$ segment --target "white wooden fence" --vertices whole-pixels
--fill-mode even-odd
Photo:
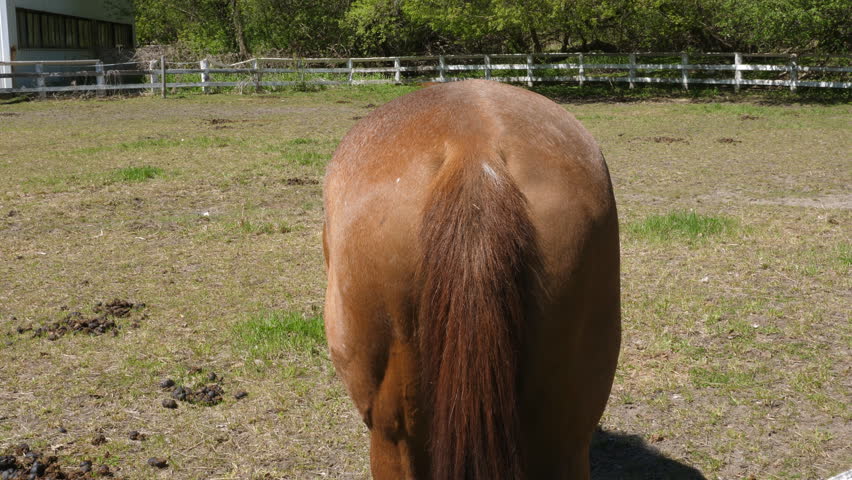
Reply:
[[[743,86],[770,86],[791,88],[806,87],[852,89],[852,56],[833,56],[827,65],[825,59],[786,55],[726,53],[690,55],[678,52],[613,54],[589,53],[466,55],[348,58],[258,58],[228,65],[217,65],[206,59],[197,63],[168,63],[164,57],[143,66],[134,63],[106,65],[97,60],[14,62],[0,62],[0,67],[12,66],[12,73],[0,71],[0,78],[20,79],[16,88],[0,89],[0,93],[38,93],[41,97],[50,92],[103,92],[121,90],[148,90],[166,93],[169,89],[196,88],[206,91],[212,88],[262,89],[271,87],[301,85],[349,85],[452,81],[475,78],[531,85],[538,83],[627,83],[631,89],[637,84],[677,84],[686,89],[691,85],[732,85],[737,92]]]

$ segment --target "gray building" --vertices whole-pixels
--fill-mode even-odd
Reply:
[[[57,60],[100,59],[106,62],[117,61],[135,46],[132,0],[0,0],[0,62],[34,60]],[[13,88],[12,79],[0,79],[0,88]],[[0,64],[0,73],[9,73],[11,67]],[[32,68],[14,67],[24,72]]]

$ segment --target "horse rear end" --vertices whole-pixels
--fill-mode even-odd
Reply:
[[[332,360],[370,431],[372,472],[376,479],[585,478],[589,475],[588,446],[610,391],[620,343],[619,260],[617,217],[609,176],[598,146],[578,122],[555,103],[522,89],[484,81],[467,81],[428,88],[390,102],[360,122],[346,135],[329,166],[325,188],[326,223],[323,238],[328,274],[325,320]]]

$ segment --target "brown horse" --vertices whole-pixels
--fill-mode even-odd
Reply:
[[[371,434],[371,469],[375,479],[569,479],[589,477],[589,443],[610,392],[620,344],[619,242],[616,209],[608,171],[597,144],[579,122],[555,103],[523,89],[485,81],[465,81],[427,88],[387,103],[353,127],[337,149],[326,176],[324,247],[328,278],[324,320],[332,358]]]

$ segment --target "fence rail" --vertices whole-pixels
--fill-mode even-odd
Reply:
[[[207,58],[197,63],[168,63],[165,57],[143,66],[133,63],[107,65],[97,60],[0,62],[0,79],[19,79],[17,88],[0,88],[0,93],[37,93],[42,96],[52,92],[104,92],[122,90],[150,90],[165,93],[169,89],[198,88],[206,92],[213,88],[253,88],[257,90],[273,87],[300,85],[353,85],[424,82],[444,82],[475,78],[531,85],[538,83],[627,83],[631,89],[638,84],[677,84],[688,90],[690,85],[732,85],[737,92],[742,86],[754,86],[833,88],[852,89],[852,56],[833,56],[834,65],[827,65],[825,60],[807,56],[732,53],[694,54],[662,52],[658,53],[598,54],[583,53],[416,56],[349,58],[257,58],[228,65],[214,65]],[[746,63],[743,59],[751,59],[761,63]]]

